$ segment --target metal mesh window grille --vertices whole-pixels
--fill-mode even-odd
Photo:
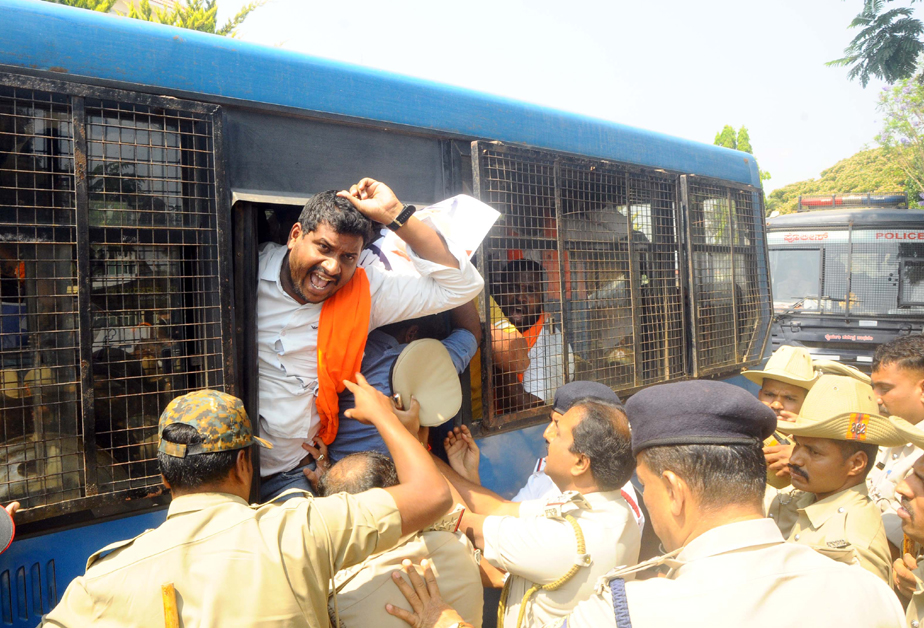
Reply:
[[[492,331],[489,358],[485,361],[482,414],[489,427],[497,427],[544,413],[558,387],[571,380],[596,380],[625,393],[647,384],[685,377],[685,339],[679,241],[676,226],[677,177],[655,172],[635,172],[616,165],[568,158],[493,144],[475,146],[476,189],[481,198],[503,214],[484,244],[481,263],[487,281],[485,314]]]
[[[770,294],[763,236],[763,222],[755,202],[755,193],[718,184],[696,181],[689,184],[688,191],[691,256],[691,284],[694,302],[695,352],[697,375],[706,375],[758,359],[765,343],[766,331],[771,315]]]
[[[27,521],[157,492],[160,481],[156,460],[158,414],[174,396],[203,387],[224,389],[224,358],[219,285],[215,155],[211,113],[0,87],[0,257],[3,293],[2,343],[0,349],[3,425],[0,449],[0,501],[20,500]],[[82,361],[90,366],[82,375],[78,366]]]
[[[836,229],[789,231],[776,231],[768,235],[774,265],[773,271],[775,310],[780,313],[802,313],[814,315],[877,317],[920,315],[924,307],[924,242],[918,242],[919,232],[915,225],[885,225],[880,228],[850,228],[843,225]],[[799,268],[798,263],[810,255],[818,256],[815,265]]]

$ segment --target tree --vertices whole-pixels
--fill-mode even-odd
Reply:
[[[827,63],[828,66],[851,67],[848,76],[850,80],[858,79],[865,88],[872,76],[890,83],[913,76],[918,66],[918,60],[924,49],[924,44],[921,40],[924,24],[914,17],[911,7],[884,9],[894,0],[863,0],[863,8],[848,27],[862,29],[844,51],[845,56]],[[910,0],[911,5],[919,0]]]
[[[110,12],[117,0],[45,0],[53,3],[66,5],[89,10],[106,13]]]
[[[884,153],[905,175],[916,190],[924,190],[924,85],[912,79],[904,79],[891,88],[884,90],[880,96],[878,109],[884,114],[883,127],[876,140],[883,148]]]
[[[742,125],[736,133],[733,127],[729,125],[725,125],[721,131],[717,133],[713,144],[748,153],[753,155],[753,150],[750,142],[749,133],[746,127]],[[761,181],[769,180],[771,175],[758,167],[759,175]]]
[[[715,145],[722,146],[726,148],[735,149],[737,148],[737,140],[734,128],[729,125],[725,125],[721,131],[716,136],[714,142]]]
[[[140,20],[164,24],[198,31],[226,36],[235,36],[238,28],[253,11],[263,5],[267,0],[255,0],[243,6],[239,12],[219,28],[217,21],[217,0],[187,0],[185,4],[179,2],[173,10],[155,9],[151,7],[149,0],[140,0],[140,4],[130,3],[127,17]],[[55,3],[102,12],[109,12],[117,0],[45,0]]]
[[[903,190],[908,194],[910,201],[914,198],[914,187],[908,185],[906,176],[893,160],[887,157],[882,147],[862,151],[838,162],[833,166],[821,172],[821,178],[793,183],[775,190],[767,195],[766,210],[768,215],[775,211],[785,214],[795,212],[799,196],[844,193],[892,193]]]

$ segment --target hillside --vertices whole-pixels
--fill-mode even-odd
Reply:
[[[783,214],[794,212],[800,195],[824,194],[835,193],[896,192],[905,191],[909,192],[909,198],[913,197],[912,190],[906,190],[906,177],[898,167],[888,162],[880,148],[862,151],[841,161],[821,173],[821,178],[797,182],[778,189],[767,195],[766,202],[767,215],[776,210]]]

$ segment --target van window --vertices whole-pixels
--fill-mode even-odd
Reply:
[[[784,311],[792,308],[817,310],[821,287],[822,250],[818,249],[778,249],[770,251],[771,277],[775,311]]]

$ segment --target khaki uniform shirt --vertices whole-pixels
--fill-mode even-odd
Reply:
[[[484,556],[491,564],[509,573],[507,604],[504,624],[506,628],[514,628],[524,594],[535,584],[550,584],[562,577],[577,563],[585,564],[585,557],[578,557],[575,532],[568,522],[543,516],[547,500],[521,501],[519,517],[486,517],[483,528],[485,546]],[[598,578],[617,566],[636,564],[640,547],[640,533],[629,506],[617,491],[590,493],[583,496],[590,508],[583,507],[566,510],[578,522],[584,536],[589,565],[580,568],[570,580],[554,591],[541,590],[530,597],[522,626],[535,626],[564,616],[580,601],[589,597]],[[548,501],[561,501],[560,497]]]
[[[110,546],[89,559],[86,574],[75,579],[67,588],[60,602],[43,620],[43,626],[132,626],[161,628],[165,625],[161,584],[174,583],[181,626],[250,626],[279,625],[316,628],[328,626],[327,599],[330,578],[337,569],[359,563],[371,554],[394,547],[401,535],[401,518],[393,499],[385,490],[378,489],[354,496],[341,494],[321,499],[296,498],[280,503],[249,506],[243,499],[228,494],[202,493],[180,496],[171,502],[166,523],[131,540]]]
[[[400,568],[402,559],[410,559],[415,566],[424,558],[430,560],[443,600],[458,612],[463,619],[477,628],[482,627],[483,587],[474,548],[464,534],[444,531],[428,531],[412,535],[408,541],[389,551],[371,557],[359,565],[339,571],[334,578],[337,590],[336,601],[341,628],[361,628],[367,626],[378,628],[407,628],[407,623],[385,612],[385,605],[389,603],[407,609],[407,601],[391,580],[391,574]],[[330,597],[329,610],[334,625],[335,608],[333,596]]]
[[[842,562],[853,563],[855,558],[859,565],[877,575],[887,583],[891,583],[891,557],[881,516],[878,508],[870,499],[864,483],[817,501],[814,494],[797,490],[781,491],[769,508],[768,516],[776,520],[788,541],[811,546],[823,554]],[[795,519],[792,526],[787,525]]]
[[[666,577],[626,582],[625,589],[632,628],[662,628],[670,626],[689,628],[721,628],[797,626],[818,627],[836,626],[872,628],[896,628],[903,625],[904,615],[897,598],[887,585],[866,571],[835,562],[800,544],[786,543],[773,522],[767,519],[756,519],[719,526],[695,538],[672,559],[655,560],[672,567]],[[616,626],[608,576],[600,581],[594,596],[577,606],[565,622],[558,620],[547,625],[573,628],[610,628]]]
[[[916,578],[916,589],[908,605],[906,612],[906,620],[908,628],[921,628],[924,624],[924,582],[921,581],[924,579],[924,561],[913,571]]]
[[[901,527],[901,521],[896,512],[900,504],[893,494],[897,485],[907,474],[915,462],[924,452],[913,445],[908,444],[903,446],[887,448],[881,447],[874,466],[867,478],[867,484],[870,496],[880,509],[885,527],[888,540],[897,548],[902,548],[903,534]]]

